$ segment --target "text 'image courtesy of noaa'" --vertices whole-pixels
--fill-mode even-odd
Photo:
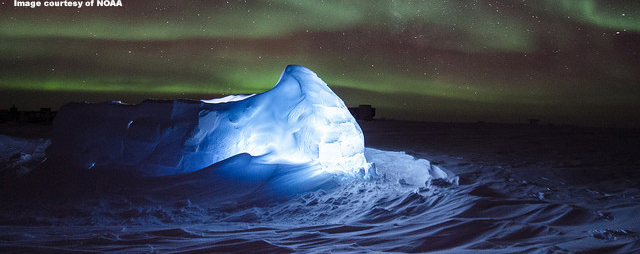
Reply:
[[[570,0],[361,0],[224,0],[220,1],[172,0],[0,0],[0,253],[564,253],[640,253],[640,1]]]

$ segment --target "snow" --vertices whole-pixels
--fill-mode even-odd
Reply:
[[[286,67],[274,88],[261,94],[228,96],[224,98],[203,101],[177,100],[170,101],[148,100],[136,105],[128,105],[116,102],[96,104],[86,103],[70,103],[61,108],[55,121],[53,143],[48,152],[49,156],[75,167],[85,168],[102,167],[113,167],[133,170],[148,176],[170,175],[196,171],[239,154],[248,153],[265,163],[280,164],[318,164],[317,170],[309,174],[315,175],[327,172],[353,176],[363,172],[366,176],[370,167],[364,156],[364,139],[361,129],[340,98],[313,71],[301,66],[291,65]]]
[[[16,138],[4,135],[0,135],[0,172],[10,172],[16,176],[21,176],[29,172],[45,160],[45,149],[52,143],[48,140],[40,139],[36,140],[32,140]]]
[[[385,151],[372,148],[366,148],[366,156],[368,161],[372,161],[378,171],[383,172],[390,178],[410,185],[419,186],[432,179],[447,178],[447,173],[439,167],[431,164],[427,159],[418,159],[403,152],[399,151]]]
[[[4,178],[0,206],[0,248],[8,252],[48,252],[55,250],[86,252],[220,252],[224,253],[269,252],[356,252],[519,253],[542,252],[546,253],[603,252],[636,253],[640,252],[640,222],[637,218],[640,195],[637,170],[638,130],[595,129],[555,126],[513,126],[489,124],[455,124],[390,121],[361,122],[368,146],[364,151],[368,162],[374,164],[378,177],[372,180],[353,178],[348,181],[336,181],[332,174],[324,173],[310,176],[320,167],[320,163],[274,164],[260,157],[242,153],[194,172],[158,177],[138,177],[111,169],[74,171],[50,159],[21,178]],[[47,139],[31,140],[0,136],[0,152],[0,161],[7,161],[9,154],[35,155],[50,143]],[[581,164],[570,162],[580,156]],[[437,178],[446,171],[447,179]]]
[[[229,95],[224,97],[211,99],[205,100],[201,100],[202,102],[214,104],[219,103],[232,102],[242,100],[252,96],[256,94],[252,94],[250,95]]]

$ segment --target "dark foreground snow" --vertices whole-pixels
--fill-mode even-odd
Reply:
[[[637,216],[640,206],[640,184],[637,171],[639,139],[638,131],[554,126],[521,126],[485,124],[442,124],[386,121],[360,123],[365,135],[367,149],[365,153],[369,162],[375,162],[379,177],[374,180],[322,178],[304,185],[308,190],[285,191],[269,188],[286,184],[289,173],[301,170],[282,165],[273,178],[222,184],[208,177],[207,169],[182,176],[147,178],[106,171],[79,173],[47,165],[46,156],[36,156],[48,139],[20,139],[6,136],[0,140],[13,159],[2,158],[4,163],[21,161],[20,168],[3,165],[2,198],[0,205],[0,248],[3,253],[118,252],[175,252],[198,253],[223,252],[386,252],[509,253],[572,253],[577,252],[604,253],[634,253],[640,251],[640,221]],[[438,167],[450,172],[446,180],[431,179],[430,174],[438,174]],[[33,166],[31,172],[16,179],[15,171]],[[238,166],[229,161],[228,168]]]

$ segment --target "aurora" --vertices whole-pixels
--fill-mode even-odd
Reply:
[[[521,122],[529,118],[542,119],[546,123],[633,126],[638,113],[626,109],[638,106],[640,93],[637,56],[640,45],[638,3],[597,1],[525,1],[516,3],[431,1],[346,3],[341,1],[307,2],[278,0],[274,1],[171,2],[159,4],[152,1],[124,2],[122,7],[32,8],[15,7],[6,1],[0,24],[0,63],[7,68],[0,70],[1,108],[7,108],[14,104],[20,108],[58,107],[69,101],[122,99],[134,104],[146,98],[182,98],[203,99],[231,94],[249,94],[266,90],[278,79],[279,67],[292,63],[304,65],[324,74],[324,79],[348,105],[371,104],[377,107],[379,117],[416,120]]]

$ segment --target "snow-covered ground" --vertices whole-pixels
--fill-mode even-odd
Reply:
[[[51,138],[29,139],[0,135],[2,186],[0,246],[4,252],[64,252],[68,251],[123,252],[346,252],[500,252],[640,252],[640,222],[637,218],[640,195],[637,166],[640,135],[637,130],[486,124],[443,124],[389,121],[356,122],[340,98],[314,72],[302,66],[287,65],[274,89],[256,95],[209,101],[147,101],[133,106],[119,103],[71,103],[62,107],[56,117]]]
[[[49,139],[20,139],[4,135],[0,135],[0,171],[7,175],[11,174],[14,177],[18,177],[27,173],[40,164],[46,159],[45,150],[51,143]]]
[[[178,252],[197,253],[220,252],[376,252],[380,251],[470,253],[569,253],[576,252],[605,253],[634,253],[640,251],[640,221],[637,217],[640,206],[639,158],[640,136],[637,130],[486,124],[453,124],[386,121],[359,122],[365,135],[367,161],[375,163],[379,176],[371,180],[322,178],[321,185],[311,186],[309,191],[281,192],[265,189],[269,184],[242,183],[218,185],[206,169],[184,175],[146,178],[126,175],[119,171],[71,171],[48,164],[40,151],[49,144],[46,135],[41,139],[24,139],[0,136],[2,150],[3,188],[0,212],[0,247],[3,253],[92,251],[97,252]],[[278,169],[282,177],[301,169],[284,165]],[[34,170],[18,178],[11,172],[26,167]],[[449,173],[445,180],[429,179],[441,173],[439,168]],[[270,181],[286,182],[286,177],[276,178]],[[20,167],[8,166],[20,162]]]

